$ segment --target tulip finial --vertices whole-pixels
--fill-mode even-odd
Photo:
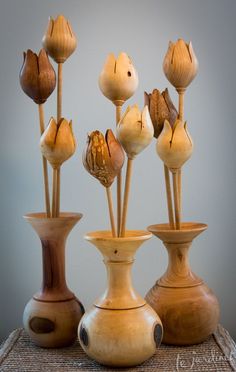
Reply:
[[[117,106],[122,106],[124,102],[132,96],[136,90],[138,86],[138,75],[136,70],[130,58],[126,53],[121,52],[116,60],[114,54],[110,53],[107,58],[101,73],[99,77],[99,86],[103,94]]]
[[[59,15],[55,20],[50,16],[47,29],[43,37],[42,42],[43,46],[51,57],[53,58],[55,62],[60,63],[64,63],[68,58],[72,54],[76,48],[77,44],[76,38],[72,30],[72,28],[69,22],[63,15]]]

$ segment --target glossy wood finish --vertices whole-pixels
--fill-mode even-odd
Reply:
[[[188,252],[193,240],[207,228],[207,225],[199,223],[181,223],[181,230],[171,230],[168,224],[152,225],[147,229],[162,240],[168,252],[169,261],[167,270],[146,295],[147,302],[153,307],[160,317],[163,323],[164,333],[163,342],[167,344],[178,345],[189,345],[202,342],[216,329],[219,318],[219,304],[214,294],[204,283],[200,278],[191,271],[188,259]]]
[[[162,338],[162,325],[160,320],[156,313],[134,289],[132,285],[131,274],[131,269],[134,259],[135,252],[145,241],[151,237],[151,234],[145,231],[126,231],[126,238],[112,238],[110,231],[97,231],[86,235],[85,238],[97,247],[102,254],[107,269],[108,285],[106,292],[99,299],[95,301],[94,305],[83,317],[80,322],[78,331],[80,342],[82,347],[89,356],[103,365],[123,367],[133,366],[141,363],[153,355]]]
[[[25,328],[33,342],[38,345],[44,347],[57,347],[66,346],[74,342],[76,338],[78,324],[80,319],[84,312],[82,305],[71,291],[67,287],[65,275],[65,249],[66,239],[68,235],[77,222],[81,219],[82,215],[77,213],[61,213],[60,218],[46,218],[45,214],[41,213],[36,213],[23,216],[31,225],[38,235],[42,244],[42,259],[43,273],[41,290],[33,296],[25,308],[23,318]]]

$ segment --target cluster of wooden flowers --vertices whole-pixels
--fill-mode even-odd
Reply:
[[[177,111],[169,95],[168,88],[161,92],[155,88],[151,94],[144,92],[145,100],[144,110],[140,110],[137,104],[127,108],[125,112],[121,117],[121,108],[125,101],[133,95],[138,85],[138,76],[130,58],[125,53],[121,53],[117,59],[112,53],[108,57],[99,78],[99,85],[102,92],[116,107],[116,138],[111,129],[107,130],[105,136],[97,130],[89,134],[87,146],[84,152],[83,163],[88,172],[99,180],[106,189],[113,237],[125,237],[128,203],[133,159],[148,146],[154,135],[157,139],[156,149],[158,154],[164,163],[164,168],[166,187],[168,211],[170,228],[175,229],[181,229],[181,169],[183,165],[190,157],[193,150],[193,143],[183,120],[184,92],[197,73],[198,63],[191,44],[187,44],[181,39],[174,44],[170,42],[169,48],[164,59],[163,67],[166,77],[176,89],[179,95],[179,110]],[[111,192],[110,188],[117,175],[117,225],[115,222]],[[127,156],[127,166],[123,204],[121,189],[122,181],[121,173],[124,162],[124,149]],[[175,218],[173,213],[172,198],[172,192],[170,180],[170,171],[173,176],[173,189]]]
[[[23,65],[20,72],[20,83],[23,90],[38,106],[39,110],[40,134],[41,132],[40,146],[42,154],[44,182],[46,211],[47,218],[58,217],[60,213],[60,169],[62,164],[74,154],[76,147],[76,143],[72,128],[72,121],[69,121],[62,117],[62,68],[63,64],[74,51],[77,45],[76,38],[69,22],[61,15],[54,19],[50,18],[47,30],[42,40],[43,47],[40,51],[38,55],[31,50],[24,51],[24,58]],[[43,105],[55,89],[57,84],[57,118],[51,117],[47,127],[45,130]],[[47,162],[49,162],[53,169],[52,203],[50,203],[50,198]],[[58,71],[57,78],[53,67],[49,60],[48,55],[58,64]]]
[[[120,53],[117,60],[113,54],[109,54],[99,78],[99,85],[102,92],[116,106],[116,137],[111,129],[107,130],[105,136],[97,130],[89,134],[87,144],[83,156],[83,164],[90,174],[97,178],[106,189],[113,237],[124,237],[125,233],[133,159],[148,146],[154,135],[157,139],[157,151],[164,164],[168,211],[170,228],[175,229],[181,229],[181,166],[190,158],[193,148],[193,144],[184,121],[184,92],[197,73],[198,63],[191,44],[187,44],[181,39],[174,43],[170,43],[163,65],[164,72],[167,78],[176,89],[179,95],[179,107],[178,112],[170,99],[168,88],[161,92],[155,88],[151,94],[145,93],[145,104],[144,109],[140,110],[137,104],[127,108],[122,116],[121,107],[135,92],[138,86],[138,75],[130,58],[124,53]],[[24,61],[20,73],[20,83],[23,90],[39,106],[39,118],[41,135],[40,144],[42,154],[45,194],[46,213],[47,217],[58,217],[60,213],[60,169],[62,164],[75,153],[76,143],[72,128],[72,122],[62,117],[62,65],[74,51],[76,47],[76,39],[69,22],[61,15],[54,20],[50,18],[48,28],[42,40],[44,49],[40,51],[38,55],[29,50],[24,55]],[[56,87],[57,82],[57,119],[51,118],[45,130],[44,119],[43,105]],[[115,223],[111,190],[111,186],[117,176],[117,223]],[[47,161],[51,164],[53,171],[53,179],[52,202],[50,206],[50,200]],[[124,149],[127,156],[127,165],[124,196],[122,199],[122,168],[125,160]],[[52,65],[49,60],[48,55],[58,64],[58,72],[57,77]],[[170,171],[173,176],[173,193],[170,181]],[[172,193],[174,198],[174,209],[172,203]]]

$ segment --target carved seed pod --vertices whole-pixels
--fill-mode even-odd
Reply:
[[[117,126],[117,137],[119,141],[122,145],[129,158],[132,159],[147,147],[150,143],[153,137],[154,131],[148,108],[146,105],[141,113],[138,105],[133,105],[131,108],[129,105]]]
[[[47,30],[44,36],[43,35],[42,43],[44,47],[50,56],[58,63],[64,63],[69,56],[73,53],[76,48],[77,44],[76,38],[72,30],[71,26],[69,22],[63,15],[59,15],[55,20],[50,16]]]
[[[103,94],[116,105],[121,105],[129,98],[133,95],[136,90],[138,86],[138,76],[135,68],[130,58],[126,53],[121,52],[116,60],[114,54],[109,54],[106,60],[105,64],[101,73],[99,77],[99,86]]]
[[[176,89],[180,88],[185,89],[192,81],[196,75],[198,70],[198,62],[191,43],[187,44],[184,40],[180,39],[175,43],[169,42],[169,46],[163,62],[163,69],[165,74],[167,78],[170,82]]]
[[[154,137],[158,138],[163,128],[165,119],[166,121],[167,119],[172,127],[177,119],[178,113],[171,99],[167,88],[161,93],[158,89],[154,89],[152,93],[148,94],[149,93],[144,92],[144,101],[146,106],[147,104],[149,111],[154,128]]]
[[[181,168],[186,161],[190,158],[193,151],[193,142],[187,129],[187,125],[181,121],[177,119],[172,129],[167,119],[164,124],[164,127],[160,135],[157,140],[156,149],[158,154],[164,163],[171,171],[175,171]]]
[[[74,154],[76,147],[76,141],[73,133],[72,126],[72,121],[68,122],[67,120],[63,118],[57,123],[54,118],[51,118],[48,125],[46,129],[41,137],[40,144],[41,151],[43,156],[48,160],[53,168],[56,169],[61,166],[63,162],[70,158]]]
[[[104,138],[102,133],[98,131],[94,131],[88,135],[87,145],[83,153],[83,163],[86,170],[93,176],[99,180],[102,185],[106,187],[110,187],[123,165],[125,157],[124,156],[124,152],[121,146],[114,136],[113,131],[108,129]]]
[[[35,103],[40,104],[44,103],[52,93],[54,91],[56,84],[56,75],[53,67],[50,62],[47,54],[45,50],[41,49],[38,56],[30,49],[23,53],[24,59],[22,67],[20,71],[20,76],[19,76],[21,88]]]

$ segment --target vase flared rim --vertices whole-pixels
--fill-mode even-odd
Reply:
[[[197,231],[203,231],[207,229],[208,225],[204,223],[196,222],[182,222],[181,225],[181,230],[171,229],[169,223],[156,224],[148,226],[148,231],[153,232],[155,229],[155,231],[166,232],[172,232],[176,234],[182,233],[184,232],[188,232],[192,230]]]
[[[123,242],[132,241],[139,240],[137,241],[144,240],[142,241],[147,240],[151,238],[152,237],[152,233],[146,230],[127,230],[126,232],[126,236],[124,237],[114,237],[112,236],[112,232],[109,230],[98,230],[100,231],[95,231],[86,233],[84,237],[86,240],[91,241],[95,240],[104,241],[111,241],[109,240]]]
[[[181,228],[182,229],[178,230],[171,229],[168,223],[158,224],[148,226],[147,230],[151,232],[165,242],[174,242],[178,241],[185,242],[193,240],[196,237],[208,228],[207,224],[198,222],[182,222],[181,224]]]
[[[58,217],[49,218],[47,217],[45,212],[39,212],[35,213],[28,213],[23,216],[26,220],[46,220],[44,221],[53,220],[62,221],[67,219],[71,219],[80,220],[83,216],[83,214],[74,212],[60,212],[60,216]]]

